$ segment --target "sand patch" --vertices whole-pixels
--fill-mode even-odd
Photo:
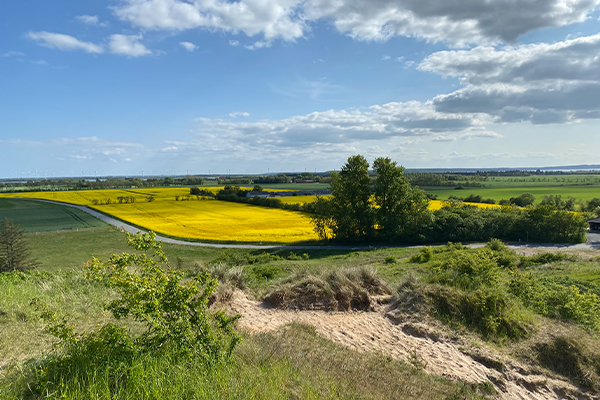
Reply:
[[[472,383],[492,382],[499,393],[499,398],[508,400],[519,399],[543,400],[564,399],[596,399],[600,398],[581,391],[568,382],[529,372],[529,368],[499,355],[491,354],[486,349],[485,353],[469,355],[460,346],[449,338],[424,324],[402,322],[396,318],[390,306],[378,305],[373,312],[290,311],[266,307],[263,303],[251,300],[242,292],[237,291],[229,308],[243,316],[239,323],[240,328],[252,333],[273,331],[293,321],[314,326],[319,334],[335,342],[358,351],[378,352],[423,368],[430,373],[451,379]]]

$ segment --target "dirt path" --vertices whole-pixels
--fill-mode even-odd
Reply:
[[[568,382],[528,373],[526,368],[513,361],[504,359],[498,363],[499,356],[470,356],[461,351],[460,346],[439,335],[423,324],[403,323],[394,323],[386,306],[380,306],[373,312],[288,311],[265,307],[262,303],[250,300],[241,292],[236,292],[231,310],[241,314],[240,327],[251,333],[272,331],[290,322],[299,322],[314,326],[319,334],[335,342],[356,350],[382,353],[403,361],[422,366],[427,372],[450,379],[473,383],[492,382],[500,394],[499,398],[507,400],[521,399],[540,400],[569,399],[595,399],[591,395],[579,392],[577,388]]]

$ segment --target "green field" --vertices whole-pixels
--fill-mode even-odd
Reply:
[[[105,226],[103,222],[78,209],[35,201],[16,199],[0,199],[0,221],[6,218],[19,225],[27,232],[43,232],[61,230],[76,229]]]
[[[547,183],[543,185],[536,182],[525,183],[509,182],[511,184],[503,187],[499,186],[488,188],[465,187],[459,190],[447,187],[422,187],[426,192],[433,195],[437,195],[439,200],[447,199],[451,196],[466,197],[472,194],[481,196],[486,199],[490,198],[498,201],[504,199],[508,200],[513,197],[517,197],[524,193],[530,193],[534,195],[537,202],[541,201],[545,195],[560,195],[565,199],[570,196],[580,200],[589,200],[596,197],[600,197],[600,185],[596,184],[580,184],[550,185]]]

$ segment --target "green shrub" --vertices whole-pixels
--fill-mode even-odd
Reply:
[[[431,260],[433,256],[434,252],[434,251],[431,247],[425,246],[420,249],[419,253],[418,253],[414,255],[410,258],[410,262],[417,263],[425,263]]]
[[[537,265],[541,265],[567,260],[573,257],[564,252],[545,252],[530,256],[522,256],[520,260],[520,266],[525,268]]]
[[[572,321],[591,331],[600,332],[600,296],[592,290],[588,289],[590,285],[575,285],[576,281],[552,278],[536,279],[533,274],[516,271],[509,284],[511,292],[521,300],[525,306],[530,308],[537,313],[544,316]]]
[[[90,280],[99,282],[115,292],[115,298],[105,306],[117,320],[129,318],[139,323],[139,329],[129,330],[111,323],[105,325],[92,332],[80,332],[50,310],[39,300],[31,301],[41,312],[41,316],[47,323],[46,330],[60,340],[53,354],[45,358],[39,366],[34,366],[35,386],[37,393],[52,393],[60,388],[67,381],[85,388],[89,383],[90,371],[106,375],[104,381],[111,398],[127,386],[127,377],[136,363],[143,363],[145,357],[152,358],[158,353],[190,360],[196,360],[208,366],[218,364],[229,359],[240,338],[233,330],[232,326],[239,316],[228,317],[222,311],[212,312],[208,310],[209,298],[217,286],[217,281],[206,271],[187,279],[181,271],[171,267],[162,249],[162,243],[156,241],[154,233],[132,235],[128,234],[128,244],[135,249],[145,253],[114,255],[106,262],[102,262],[95,257],[85,265],[86,277]],[[150,256],[146,255],[150,251],[154,253]]]
[[[474,252],[462,251],[458,251],[451,253],[449,257],[440,263],[433,269],[434,273],[432,280],[434,282],[456,287],[466,290],[474,290],[484,286],[493,286],[497,284],[501,272],[497,262],[498,258],[492,251],[486,248],[481,248]]]
[[[500,289],[485,287],[471,292],[445,286],[432,285],[425,289],[425,297],[432,305],[434,315],[451,324],[460,324],[476,331],[489,339],[505,338],[516,339],[526,336],[530,330],[528,319],[522,312],[508,293]]]

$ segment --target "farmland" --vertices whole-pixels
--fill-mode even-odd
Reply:
[[[152,189],[37,192],[2,194],[0,197],[35,198],[86,206],[140,227],[168,236],[197,240],[224,242],[273,243],[293,243],[308,242],[318,240],[309,217],[304,213],[208,199],[189,195],[189,188],[150,188]],[[316,196],[292,196],[278,198],[283,202],[288,204],[312,202]],[[443,205],[443,201],[431,201],[429,206],[430,210],[439,210]],[[202,188],[215,193],[223,187],[210,186]],[[499,206],[471,203],[484,208]]]
[[[104,223],[86,213],[76,209],[58,206],[53,204],[35,202],[27,200],[7,199],[0,199],[0,221],[6,218],[17,224],[21,225],[26,232],[43,232],[51,230],[79,229],[84,228],[103,226]]]
[[[313,241],[317,239],[308,216],[303,213],[213,200],[202,200],[192,195],[189,200],[175,200],[189,195],[189,188],[167,188],[162,189],[112,190],[101,190],[5,194],[0,197],[36,198],[87,206],[143,228],[168,236],[224,242],[275,243],[292,243]],[[135,202],[119,203],[119,198],[131,198],[135,198]],[[208,187],[214,193],[222,187]],[[147,201],[152,195],[153,201]]]
[[[533,175],[522,177],[475,177],[471,180],[457,183],[459,190],[454,187],[442,186],[422,186],[421,188],[430,194],[435,195],[440,199],[446,199],[451,196],[466,197],[471,194],[480,195],[484,198],[497,201],[519,196],[524,193],[532,193],[539,202],[545,195],[560,195],[564,198],[573,197],[579,200],[589,200],[595,197],[600,197],[600,177],[596,175],[560,175],[538,176]],[[483,187],[467,187],[467,182],[477,182]]]

